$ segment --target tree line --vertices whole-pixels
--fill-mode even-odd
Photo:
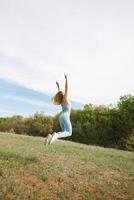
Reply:
[[[71,109],[71,119],[73,128],[73,132],[72,136],[64,139],[75,141],[81,143],[87,144],[97,145],[105,147],[117,148],[127,150],[134,151],[134,96],[130,95],[126,95],[120,97],[116,105],[112,108],[104,105],[93,106],[92,104],[87,104],[81,109]],[[46,137],[48,133],[56,132],[60,131],[60,127],[58,117],[59,119],[60,112],[54,116],[48,116],[41,112],[36,112],[33,116],[25,117],[17,115],[10,117],[0,117],[0,132],[9,132],[19,134],[23,134],[35,136],[39,136]]]

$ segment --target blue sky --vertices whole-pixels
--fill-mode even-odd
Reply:
[[[26,88],[11,81],[4,80],[0,79],[0,116],[4,116],[21,115],[27,116],[32,115],[36,112],[42,112],[45,114],[49,115],[53,115],[61,111],[61,108],[58,106],[54,106],[51,102],[52,95],[47,95],[44,93],[38,92],[31,89]],[[83,105],[77,102],[72,101],[72,107],[75,108],[81,108],[84,106]]]
[[[134,95],[134,80],[133,76],[134,72],[134,0],[97,0],[93,1],[89,0],[67,0],[48,0],[25,0],[21,1],[15,0],[0,0],[0,25],[1,29],[0,34],[0,78],[6,81],[12,81],[14,84],[24,86],[25,88],[46,94],[54,94],[56,90],[55,81],[60,81],[62,89],[64,86],[64,72],[67,72],[69,78],[70,98],[78,102],[98,104],[115,104],[121,95],[130,94]]]

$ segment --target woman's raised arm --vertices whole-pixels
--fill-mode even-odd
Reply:
[[[60,91],[60,87],[59,82],[56,81],[56,84],[58,88],[58,93]]]
[[[65,87],[64,100],[66,103],[68,100],[68,79],[66,74],[64,74],[65,80]]]

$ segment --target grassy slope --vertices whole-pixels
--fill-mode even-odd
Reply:
[[[132,200],[134,195],[134,154],[131,152],[85,145],[61,140],[57,141],[54,145],[44,146],[43,143],[43,138],[18,135],[4,133],[0,133],[0,200],[25,200],[29,199],[36,200],[58,200],[62,199],[75,200],[82,200],[86,199],[90,200],[101,199],[105,200],[106,199],[110,200],[121,199]]]

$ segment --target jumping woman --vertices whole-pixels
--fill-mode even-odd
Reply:
[[[45,144],[51,144],[55,142],[58,138],[62,138],[71,136],[72,134],[72,125],[70,119],[71,103],[69,102],[68,95],[68,81],[67,76],[68,75],[64,74],[65,80],[65,92],[64,92],[60,90],[60,86],[58,82],[56,82],[56,83],[58,90],[58,91],[52,99],[53,104],[56,105],[61,105],[62,109],[62,111],[59,117],[60,126],[62,131],[60,132],[54,132],[52,135],[50,134],[46,137]]]

